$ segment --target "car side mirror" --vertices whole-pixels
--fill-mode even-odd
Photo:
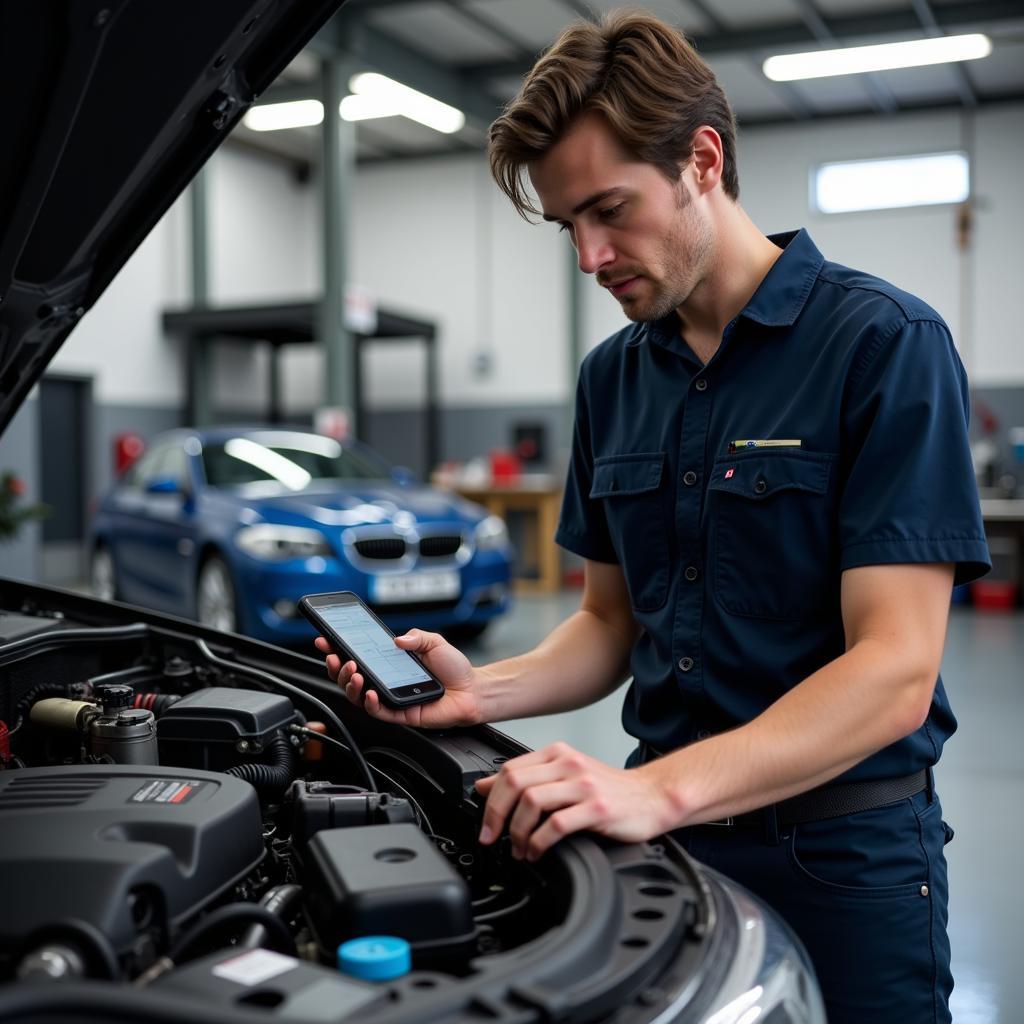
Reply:
[[[174,494],[181,493],[181,488],[178,481],[171,477],[160,477],[152,480],[145,485],[145,492],[151,494]]]
[[[391,479],[400,486],[405,487],[415,483],[416,479],[415,475],[410,468],[403,466],[396,466],[391,471]]]

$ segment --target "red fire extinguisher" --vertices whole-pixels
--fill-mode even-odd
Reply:
[[[143,440],[139,435],[131,432],[121,432],[114,436],[114,453],[115,473],[119,476],[141,455],[145,447]]]

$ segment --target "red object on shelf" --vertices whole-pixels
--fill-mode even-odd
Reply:
[[[1017,593],[1017,588],[1015,583],[1011,581],[989,580],[980,580],[971,584],[971,596],[974,607],[987,610],[1010,609],[1016,607]]]
[[[119,477],[143,452],[145,447],[143,439],[137,434],[130,432],[121,432],[114,436],[114,450],[115,472]]]
[[[501,450],[493,450],[490,454],[490,463],[492,479],[495,483],[508,483],[517,481],[521,474],[521,460],[512,452]]]

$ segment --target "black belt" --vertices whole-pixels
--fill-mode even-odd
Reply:
[[[894,804],[919,793],[929,787],[929,774],[927,768],[906,776],[873,781],[827,784],[762,809],[715,821],[701,823],[710,826],[751,826],[764,827],[766,813],[774,812],[777,828],[784,829],[790,826],[839,817]]]

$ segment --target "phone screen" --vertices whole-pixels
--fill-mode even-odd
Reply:
[[[359,603],[317,605],[316,610],[339,635],[352,651],[358,664],[371,672],[389,689],[420,683],[431,682],[432,678],[414,658],[395,646],[392,635],[375,620]]]

